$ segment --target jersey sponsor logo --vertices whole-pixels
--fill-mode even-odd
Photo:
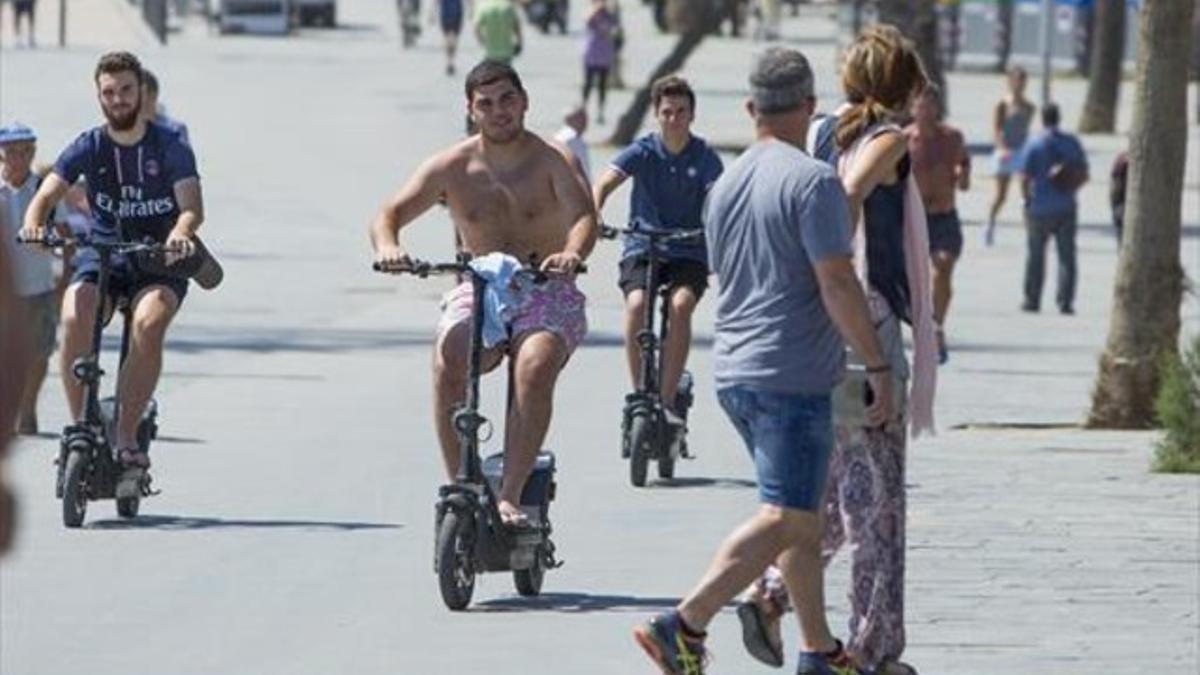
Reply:
[[[136,186],[121,186],[121,198],[115,201],[111,195],[104,193],[97,193],[94,206],[104,212],[122,218],[152,218],[165,216],[171,214],[175,209],[175,203],[173,197],[145,198],[142,187]]]

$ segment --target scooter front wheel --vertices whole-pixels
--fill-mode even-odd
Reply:
[[[474,554],[474,544],[475,534],[472,521],[456,511],[447,511],[443,517],[437,536],[437,567],[440,591],[444,602],[449,609],[456,611],[464,610],[470,603],[475,585]]]
[[[81,450],[73,450],[68,454],[64,471],[62,505],[62,514],[64,526],[71,528],[77,528],[81,526],[86,516],[87,502],[87,488],[84,478],[88,463],[86,455]]]
[[[643,415],[636,415],[630,420],[628,441],[630,453],[630,479],[633,486],[642,488],[646,483],[649,457],[651,446],[653,426],[650,417]]]

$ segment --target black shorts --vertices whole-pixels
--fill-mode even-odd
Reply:
[[[461,33],[463,22],[463,16],[461,12],[456,13],[442,11],[440,18],[440,26],[443,34],[448,34],[457,35]]]
[[[666,285],[671,288],[686,287],[692,290],[698,299],[702,297],[708,286],[708,268],[705,263],[694,260],[681,258],[661,261],[657,270],[656,286]],[[648,259],[646,255],[635,255],[623,259],[620,264],[619,286],[626,296],[634,290],[645,290]]]
[[[943,252],[948,253],[957,259],[961,254],[964,243],[961,222],[956,210],[936,214],[930,212],[927,216],[929,242],[931,253]]]
[[[188,289],[188,279],[159,275],[140,273],[127,269],[114,269],[110,274],[108,298],[118,305],[122,301],[131,302],[140,293],[151,286],[160,285],[170,289],[175,295],[179,305],[182,305]],[[72,283],[87,283],[98,284],[99,270],[93,265],[85,265],[76,269],[72,277]]]
[[[17,16],[24,15],[33,16],[34,11],[35,0],[14,0],[14,14]]]

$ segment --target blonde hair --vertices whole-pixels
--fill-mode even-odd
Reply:
[[[906,38],[893,25],[879,24],[864,30],[847,51],[844,57],[842,83],[850,108],[840,116],[836,137],[838,146],[843,152],[870,127],[903,110],[914,94],[929,83],[922,61],[912,42]]]

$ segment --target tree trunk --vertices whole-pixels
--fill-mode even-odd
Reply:
[[[614,131],[608,140],[609,144],[620,146],[628,145],[634,140],[651,105],[651,88],[654,82],[660,78],[679,71],[691,54],[709,34],[715,30],[722,18],[721,3],[715,3],[708,0],[677,0],[668,4],[668,16],[674,28],[680,32],[680,36],[672,50],[655,68],[645,85],[638,90],[626,111],[620,117]]]
[[[1080,133],[1111,133],[1115,132],[1119,90],[1121,84],[1125,46],[1125,30],[1126,0],[1096,0],[1094,20],[1094,33],[1091,55],[1089,89],[1079,125]]]
[[[947,102],[948,94],[938,47],[939,39],[936,5],[936,0],[878,0],[878,19],[880,23],[892,24],[914,42],[921,57],[930,81],[938,86],[943,93],[942,100]]]
[[[1194,80],[1200,80],[1200,0],[1195,0],[1196,7],[1192,24],[1192,45],[1190,66],[1191,78]]]
[[[1148,428],[1155,422],[1154,401],[1159,386],[1159,367],[1163,354],[1177,351],[1184,275],[1180,260],[1182,194],[1187,135],[1187,63],[1194,4],[1172,0],[1143,0],[1139,28],[1139,42],[1125,230],[1114,291],[1114,299],[1106,349],[1102,356],[1087,426],[1095,428]]]
[[[947,104],[949,97],[939,45],[940,35],[936,0],[918,0],[913,28],[908,34],[915,43],[924,63],[929,80],[937,86],[942,93],[943,111],[947,116],[950,110]]]
[[[997,0],[997,23],[995,36],[997,61],[997,72],[1004,72],[1008,69],[1008,65],[1011,53],[1012,37],[1012,30],[1014,22],[1014,0]]]
[[[1192,38],[1193,42],[1192,49],[1191,72],[1191,78],[1195,81],[1200,81],[1200,0],[1196,0],[1195,7],[1195,12],[1193,20]],[[1200,125],[1200,91],[1198,91],[1195,100],[1196,123]]]

